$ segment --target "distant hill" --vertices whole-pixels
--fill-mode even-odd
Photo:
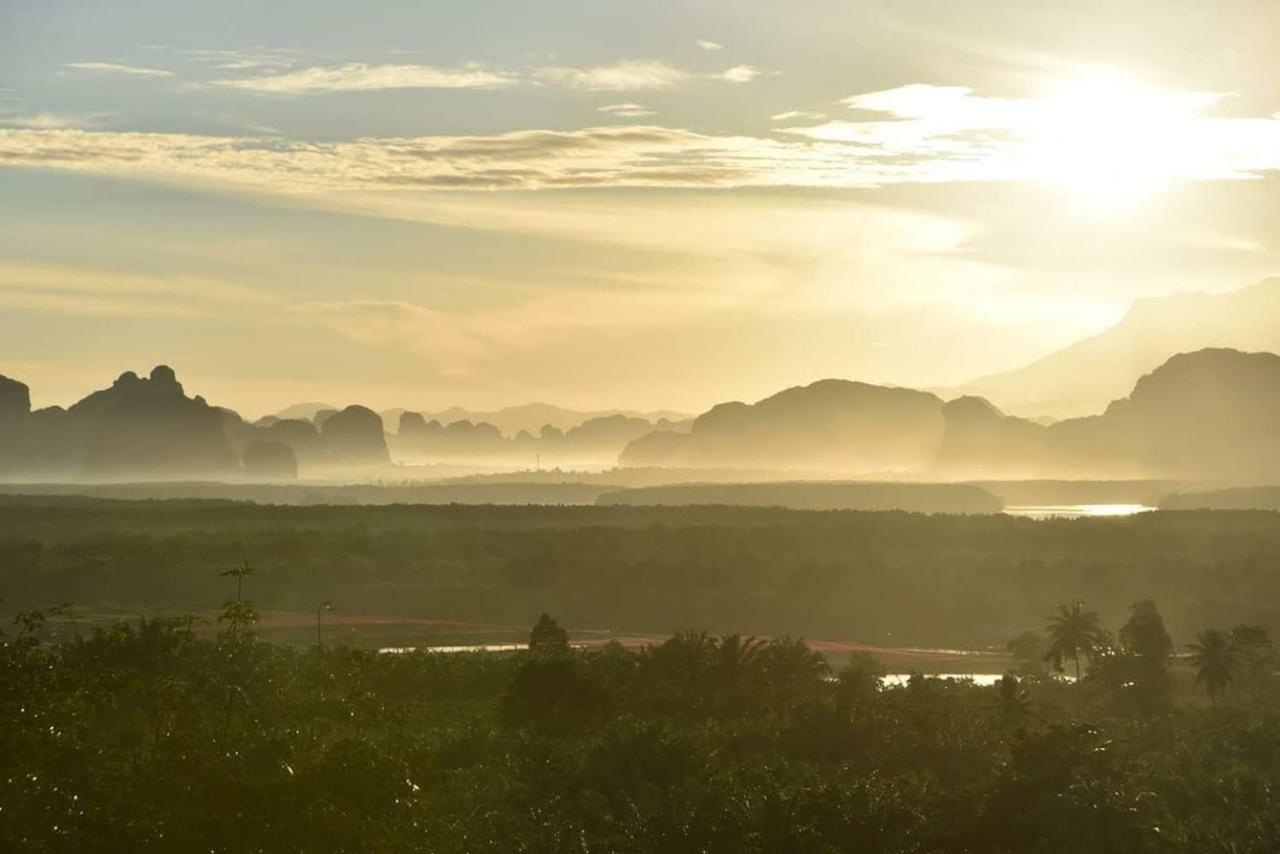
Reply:
[[[610,465],[689,472],[738,471],[743,477],[717,475],[714,480],[866,480],[965,481],[1047,479],[1169,479],[1202,486],[1280,483],[1280,355],[1210,348],[1174,356],[1138,380],[1127,395],[1111,402],[1101,414],[1045,424],[1005,414],[985,399],[967,396],[948,401],[928,392],[831,379],[785,390],[752,404],[733,402],[717,405],[686,426],[618,414],[594,417],[565,432],[552,426],[506,438],[493,423],[462,421],[445,424],[406,412],[390,435],[380,415],[361,406],[319,411],[314,419],[266,419],[250,424],[233,412],[186,393],[173,371],[162,364],[144,378],[129,372],[68,408],[30,409],[28,388],[16,380],[0,379],[0,478],[29,480],[89,478],[117,480],[225,477],[288,481],[294,471],[305,477],[405,473],[390,464],[413,452],[428,462],[474,458],[529,469]],[[655,478],[623,478],[637,485]]]
[[[1207,349],[1174,356],[1138,381],[1128,396],[1112,402],[1103,414],[1045,425],[1006,415],[983,398],[965,397],[945,403],[935,394],[835,380],[789,389],[752,405],[737,402],[719,405],[696,419],[688,435],[658,430],[629,444],[619,459],[622,465],[694,467],[709,466],[839,471],[855,476],[964,479],[997,478],[1170,478],[1253,482],[1280,477],[1280,356],[1223,349]]]
[[[1177,355],[1140,379],[1129,396],[1112,402],[1102,415],[1059,422],[1046,428],[1048,450],[1062,463],[1123,476],[1126,472],[1136,476],[1165,476],[1256,482],[1280,478],[1280,356],[1270,353],[1246,353],[1229,349],[1209,349]]]
[[[1125,396],[1139,377],[1154,370],[1172,354],[1208,348],[1232,348],[1241,350],[1280,352],[1280,276],[1237,291],[1221,294],[1192,293],[1138,301],[1119,324],[1097,335],[1078,342],[1016,370],[981,378],[952,390],[948,394],[983,396],[1005,411],[1029,417],[1048,416],[1063,418],[1099,414],[1112,400]]]
[[[172,369],[160,364],[146,378],[129,371],[122,374],[108,387],[92,393],[68,408],[54,407],[30,412],[25,385],[7,380],[2,384],[9,399],[2,440],[5,450],[0,456],[0,474],[103,478],[134,477],[220,476],[237,471],[240,463],[225,428],[225,411],[209,405],[201,396],[188,397]]]
[[[296,420],[313,421],[318,412],[329,410],[335,410],[339,407],[330,404],[318,402],[307,402],[292,405],[270,417],[280,420]]]
[[[455,406],[442,410],[415,410],[399,407],[382,410],[379,414],[389,429],[398,424],[401,416],[408,411],[418,412],[426,421],[434,420],[445,426],[457,422],[486,423],[495,426],[503,436],[513,437],[523,431],[536,436],[543,426],[549,425],[561,431],[567,431],[594,419],[618,416],[655,422],[664,421],[674,424],[688,421],[692,416],[687,413],[670,410],[641,411],[635,410],[577,410],[540,402],[533,402],[489,411],[473,410]],[[313,420],[318,412],[341,408],[317,401],[292,405],[268,418]]]
[[[459,421],[493,424],[503,435],[514,436],[522,430],[536,436],[543,426],[549,425],[565,432],[594,419],[618,416],[655,422],[664,419],[671,422],[687,421],[691,416],[686,413],[663,410],[649,412],[626,410],[581,411],[539,402],[534,402],[490,411],[479,411],[456,407],[434,412],[422,411],[424,418],[438,421],[443,425]],[[403,410],[392,410],[382,415],[388,424],[394,424]],[[388,418],[390,413],[395,413],[397,418]]]
[[[655,431],[629,444],[619,460],[623,465],[666,465],[689,467],[746,466],[752,467],[855,472],[920,471],[932,464],[945,431],[941,400],[929,393],[829,378],[807,386],[791,388],[751,405],[740,402],[722,403],[695,419],[688,435],[669,431]]]
[[[1159,507],[1163,510],[1257,510],[1273,512],[1280,511],[1280,486],[1256,486],[1202,491],[1176,492],[1166,496],[1160,501]]]

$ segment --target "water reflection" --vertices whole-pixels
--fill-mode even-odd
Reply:
[[[1042,505],[1013,506],[1005,507],[1004,514],[1035,519],[1101,517],[1120,517],[1155,511],[1156,507],[1139,504],[1127,504],[1116,503],[1110,504]]]
[[[954,681],[971,681],[978,686],[993,686],[1002,678],[1003,674],[993,673],[971,673],[963,674],[942,673],[938,674],[921,674],[924,678]],[[912,674],[890,674],[881,677],[880,681],[883,687],[905,687],[912,678]]]
[[[488,644],[421,646],[385,647],[378,649],[380,653],[391,654],[404,654],[418,652],[458,653],[477,652],[506,652],[528,650],[528,643],[490,643]]]
[[[976,686],[989,687],[996,685],[1005,674],[999,673],[923,673],[919,676],[928,679],[937,679],[951,681],[969,681]],[[881,685],[886,688],[907,686],[914,674],[907,673],[885,675],[880,678]],[[1058,674],[1055,678],[1060,681],[1069,683],[1075,681],[1075,677],[1064,674]]]

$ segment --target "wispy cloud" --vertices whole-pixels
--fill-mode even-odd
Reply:
[[[5,127],[42,130],[88,129],[98,127],[107,113],[83,113],[77,114],[41,112],[39,113],[0,113],[0,127]]]
[[[723,49],[724,45],[715,41],[704,39],[696,39],[695,44],[700,48],[707,51],[717,51]]]
[[[669,89],[691,78],[689,73],[658,60],[641,61],[626,61],[613,64],[588,68],[560,67],[547,67],[535,70],[535,77],[544,82],[568,87],[593,91],[640,91]]]
[[[351,341],[413,353],[447,377],[461,378],[478,375],[510,362],[515,353],[525,352],[587,329],[598,332],[604,329],[647,329],[701,314],[711,305],[735,302],[732,297],[682,288],[647,288],[644,281],[630,280],[626,289],[591,292],[545,291],[525,301],[504,306],[464,311],[445,311],[402,300],[367,299],[301,302],[288,307],[288,313],[320,323]]]
[[[665,90],[696,80],[708,80],[733,83],[749,83],[764,72],[750,64],[734,66],[721,72],[701,73],[681,69],[659,60],[622,62],[593,68],[549,67],[535,70],[534,77],[545,83],[593,91],[642,91]]]
[[[643,105],[635,103],[618,103],[598,107],[597,111],[621,118],[632,118],[647,117],[655,115],[654,111]]]
[[[826,114],[821,112],[811,111],[800,111],[792,110],[775,114],[770,117],[772,121],[816,120],[820,120],[826,118]]]
[[[739,65],[730,68],[721,73],[719,77],[727,82],[738,83],[749,83],[762,73],[760,69],[750,65]]]
[[[296,50],[260,48],[256,49],[180,49],[175,52],[184,58],[209,65],[215,68],[231,71],[278,71],[290,68],[300,63],[304,53]]]
[[[741,186],[783,183],[860,185],[870,179],[845,154],[845,146],[823,143],[705,135],[682,129],[628,125],[565,131],[535,130],[483,136],[371,139],[334,143],[172,134],[15,130],[0,130],[0,164],[31,165],[130,175],[184,177],[192,181],[235,182],[264,189],[297,192],[355,189],[529,189],[563,187],[647,186]]]
[[[619,125],[566,131],[530,130],[482,136],[437,136],[321,142],[240,137],[18,129],[0,130],[0,164],[27,165],[149,177],[175,177],[291,193],[362,189],[472,190],[607,187],[736,187],[759,186],[859,187],[912,182],[1086,180],[1085,168],[1108,180],[1155,167],[1168,177],[1210,180],[1247,178],[1280,169],[1280,119],[1270,116],[1221,116],[1211,111],[1224,97],[1213,93],[1156,93],[1147,107],[1115,101],[1099,117],[1088,103],[1075,112],[1058,101],[990,98],[947,87],[918,86],[854,96],[846,104],[869,119],[780,128],[776,136],[717,135],[661,126]],[[638,103],[610,104],[605,111],[615,115],[644,108]]]
[[[166,78],[174,76],[172,71],[161,69],[105,62],[75,62],[66,64],[66,67],[80,71],[98,74],[111,74],[143,77]]]
[[[328,67],[313,67],[286,73],[215,80],[207,85],[242,90],[260,94],[293,95],[333,92],[368,91],[396,89],[491,89],[514,85],[518,81],[514,75],[477,66],[466,66],[459,68],[443,68],[421,65],[371,65],[363,63],[350,63]]]

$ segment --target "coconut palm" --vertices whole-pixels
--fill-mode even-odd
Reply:
[[[775,699],[787,703],[807,695],[819,686],[830,672],[829,664],[822,654],[812,650],[803,640],[786,637],[771,640],[760,652],[759,665],[763,677]]]
[[[1050,645],[1044,660],[1053,662],[1057,670],[1062,671],[1061,662],[1068,657],[1074,661],[1076,680],[1081,678],[1080,656],[1091,656],[1101,639],[1102,631],[1098,614],[1092,611],[1085,611],[1082,603],[1078,602],[1069,606],[1065,605],[1059,606],[1059,612],[1050,618],[1048,625]]]
[[[1030,713],[1030,695],[1013,671],[1009,671],[996,683],[997,695],[993,708],[1003,724],[1008,727],[1015,727],[1022,724]]]
[[[1218,629],[1206,629],[1197,635],[1197,642],[1188,646],[1191,651],[1190,662],[1195,672],[1196,682],[1204,684],[1214,707],[1219,694],[1223,692],[1232,680],[1239,662],[1239,651],[1228,633]]]
[[[736,633],[720,637],[717,652],[717,674],[722,684],[728,687],[738,687],[745,672],[757,664],[762,650],[766,644],[764,640],[754,637],[744,638]]]

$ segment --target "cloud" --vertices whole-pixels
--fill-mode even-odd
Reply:
[[[813,120],[820,120],[826,118],[826,114],[820,112],[800,111],[792,110],[775,114],[770,117],[772,121]]]
[[[1173,178],[1215,180],[1248,178],[1280,169],[1280,118],[1215,115],[1210,109],[1225,97],[1211,93],[1149,93],[1134,103],[1109,93],[1100,105],[1089,100],[990,98],[956,87],[909,86],[851,97],[845,104],[869,119],[787,127],[764,136],[720,135],[649,125],[619,125],[568,130],[527,130],[489,135],[359,139],[341,142],[172,134],[0,129],[0,164],[36,166],[244,187],[280,193],[311,194],[353,190],[523,190],[610,187],[868,187],[899,183],[983,181],[1064,181],[1076,186],[1097,179],[1108,185],[1144,178],[1153,170]],[[614,116],[641,107],[631,102],[607,105]]]
[[[397,89],[492,89],[514,85],[518,80],[513,75],[476,66],[449,69],[420,65],[370,65],[363,63],[350,63],[339,66],[306,68],[287,73],[216,80],[205,85],[253,92],[260,94],[288,95]]]
[[[720,50],[725,46],[722,44],[714,41],[703,39],[696,39],[695,44],[700,48],[707,51],[716,51]]]
[[[486,351],[485,341],[464,324],[444,313],[405,301],[368,299],[362,300],[311,301],[289,306],[286,312],[319,322],[345,338],[360,343],[397,349],[408,349],[422,356],[429,356],[444,375],[465,376],[475,360],[484,358]]]
[[[41,130],[90,129],[98,126],[106,114],[100,113],[69,114],[43,112],[31,114],[0,114],[0,127],[6,127]]]
[[[719,78],[731,83],[747,83],[752,81],[762,73],[759,69],[749,65],[738,65],[726,70],[719,75]]]
[[[317,322],[351,341],[415,354],[445,377],[465,378],[508,369],[512,360],[545,346],[562,344],[568,336],[630,329],[647,330],[704,313],[712,306],[736,302],[735,297],[672,287],[651,288],[652,284],[639,275],[619,280],[617,288],[594,291],[548,289],[524,300],[497,307],[457,311],[443,311],[403,300],[377,299],[310,301],[288,306],[287,313]]]
[[[544,67],[535,72],[536,78],[547,83],[592,91],[641,91],[669,89],[689,79],[691,74],[658,60],[627,61],[584,69],[569,67]]]
[[[622,118],[632,118],[647,117],[655,115],[654,111],[642,105],[634,103],[618,103],[598,107],[596,111]]]
[[[702,79],[733,83],[748,83],[763,73],[760,69],[747,65],[738,65],[717,73],[701,74],[680,69],[658,60],[624,62],[584,69],[565,67],[552,67],[536,69],[534,77],[545,83],[592,91],[653,91],[664,90],[695,80]]]
[[[532,130],[492,135],[373,139],[326,143],[243,137],[214,137],[178,134],[0,130],[0,165],[28,165],[142,177],[183,179],[208,184],[238,183],[246,187],[288,193],[308,193],[358,189],[520,189],[640,186],[703,187],[794,185],[866,185],[875,179],[846,155],[844,145],[702,134],[687,130],[628,124],[570,131]]]
[[[717,73],[703,74],[681,69],[661,60],[634,60],[584,68],[568,66],[547,66],[518,71],[490,68],[474,64],[455,68],[443,68],[425,65],[349,63],[333,66],[314,66],[275,73],[225,77],[194,85],[273,95],[302,95],[335,92],[372,91],[395,89],[495,89],[527,84],[543,84],[587,91],[612,92],[662,91],[699,79],[746,84],[762,73],[751,65],[739,65]],[[289,68],[293,61],[285,54],[256,54],[225,51],[200,51],[190,57],[227,70],[244,70]]]
[[[1096,184],[1110,194],[1121,184],[1134,185],[1174,179],[1221,180],[1247,178],[1280,168],[1280,122],[1273,117],[1224,116],[1213,112],[1229,97],[1228,93],[1147,89],[1119,75],[1082,76],[1057,90],[1034,97],[1015,98],[980,95],[968,87],[916,84],[851,96],[840,104],[871,117],[784,129],[784,133],[820,141],[833,142],[910,167],[920,180],[1058,181],[1077,185]]]
[[[210,49],[182,49],[175,52],[182,57],[225,70],[238,71],[260,70],[269,71],[277,71],[290,68],[297,64],[303,55],[301,51],[286,49],[262,49],[240,50]]]
[[[174,76],[172,71],[160,69],[103,62],[77,62],[68,63],[66,67],[82,71],[100,74],[115,74],[133,76],[165,78]]]

